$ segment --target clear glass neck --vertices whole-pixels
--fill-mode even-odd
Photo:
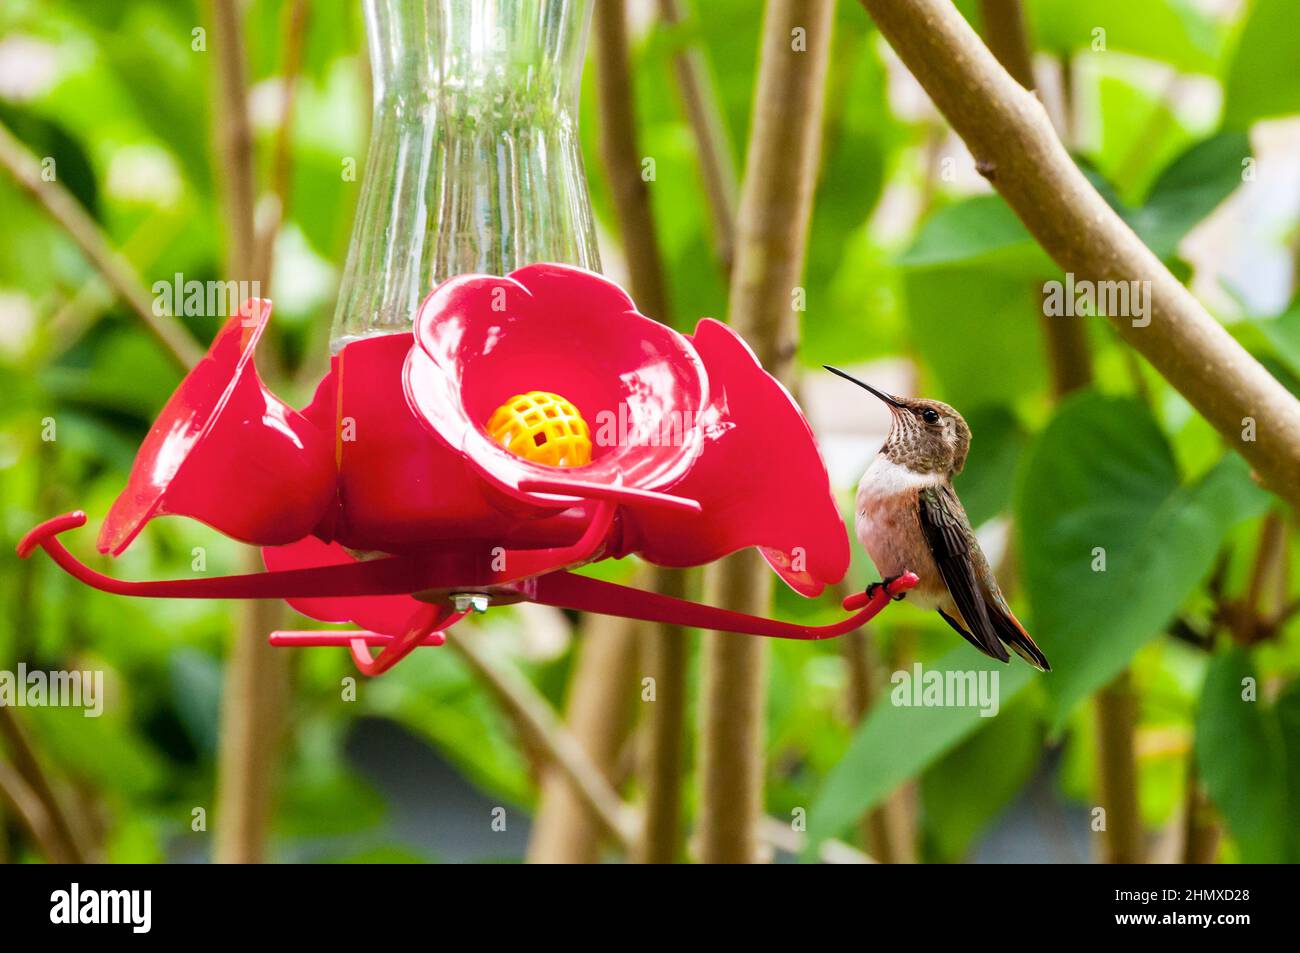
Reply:
[[[556,261],[599,270],[596,240],[577,132],[579,86],[592,0],[364,0],[374,91],[372,130],[358,206],[332,330],[333,350],[363,336],[409,329],[419,302],[437,283],[466,272],[502,274],[534,261]]]

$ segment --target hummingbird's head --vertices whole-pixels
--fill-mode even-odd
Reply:
[[[881,451],[890,461],[919,473],[937,473],[951,476],[960,473],[966,461],[971,437],[971,430],[960,414],[951,406],[939,401],[921,398],[898,397],[879,390],[834,367],[823,365],[826,369],[860,386],[882,401],[891,411],[893,418],[891,428]]]

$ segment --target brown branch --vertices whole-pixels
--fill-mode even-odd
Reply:
[[[766,844],[796,856],[802,855],[806,841],[806,835],[778,819],[766,815],[759,821],[759,835]],[[819,843],[818,857],[824,864],[874,864],[879,862],[875,858],[840,840],[829,838]]]
[[[1061,111],[1053,125],[1066,148],[1072,148],[1077,144],[1076,117],[1076,69],[1071,53],[1064,52],[1057,55],[1055,59],[1060,85],[1060,103]]]
[[[240,3],[236,0],[212,0],[213,34],[217,81],[218,123],[216,139],[225,207],[227,250],[226,272],[238,280],[254,280],[256,260],[254,142],[248,108],[248,90]]]
[[[1093,379],[1093,370],[1085,320],[1074,316],[1048,315],[1040,308],[1044,339],[1054,399],[1060,400],[1076,390],[1091,386]]]
[[[1275,614],[1270,621],[1270,626],[1276,631],[1298,614],[1300,614],[1300,596],[1288,603]]]
[[[27,829],[33,841],[51,863],[79,863],[81,859],[68,852],[66,842],[59,833],[57,823],[51,816],[46,805],[24,780],[20,773],[3,760],[0,760],[0,798]]]
[[[1041,317],[1054,395],[1058,400],[1075,390],[1091,385],[1092,380],[1092,363],[1084,322],[1073,316],[1049,316],[1039,302]],[[1031,91],[1035,89],[1032,61],[1032,50],[1020,0],[981,0],[985,41],[998,60],[1023,88]]]
[[[1228,598],[1222,592],[1216,593],[1216,605],[1213,618],[1214,623],[1225,628],[1237,645],[1250,646],[1274,636],[1287,618],[1287,607],[1278,605],[1284,598],[1286,582],[1285,561],[1287,551],[1285,525],[1281,509],[1273,508],[1265,517],[1261,525],[1256,551],[1245,591],[1239,599]],[[1270,607],[1265,605],[1270,588],[1277,594]]]
[[[643,863],[670,863],[677,859],[682,849],[682,791],[686,738],[687,680],[690,636],[684,628],[673,626],[656,626],[644,634],[641,658],[644,676],[654,679],[654,700],[646,703],[639,759],[639,772],[645,795],[644,820],[641,840],[634,858]],[[689,575],[685,570],[659,569],[654,575],[654,589],[661,594],[681,598],[687,595]]]
[[[1105,812],[1105,835],[1103,839],[1103,860],[1108,863],[1142,863],[1145,855],[1141,817],[1139,808],[1134,733],[1137,720],[1137,700],[1129,672],[1125,670],[1096,695],[1097,764],[1101,804]]]
[[[1239,642],[1248,646],[1268,634],[1268,628],[1264,619],[1267,591],[1271,586],[1276,592],[1279,583],[1285,586],[1285,579],[1281,576],[1287,549],[1287,544],[1283,514],[1280,509],[1274,508],[1267,513],[1261,526],[1255,560],[1253,564],[1242,613],[1243,630],[1236,634]]]
[[[283,611],[280,603],[254,599],[240,604],[223,686],[217,771],[215,860],[220,863],[261,863],[265,858],[265,842],[273,806],[275,757],[279,748],[288,695],[288,653],[278,652],[266,644],[266,633],[279,627]],[[262,571],[255,549],[248,547],[241,552],[244,572]]]
[[[1044,249],[1065,270],[1094,281],[1142,281],[1149,290],[1149,325],[1137,326],[1126,316],[1108,316],[1123,338],[1136,349],[1252,464],[1263,484],[1296,504],[1300,499],[1300,403],[1227,333],[1106,203],[1066,153],[1038,99],[1011,79],[949,0],[861,0],[878,27],[970,149],[978,165]],[[1259,440],[1242,440],[1245,418],[1256,420]]]
[[[1026,22],[1020,0],[981,0],[980,6],[985,40],[989,49],[1012,77],[1026,90],[1033,91],[1036,87],[1033,68],[1032,47],[1029,41]]]
[[[1118,331],[1254,463],[1279,492],[1296,492],[1294,479],[1288,485],[1284,474],[1296,472],[1300,455],[1300,405],[1225,332],[1106,204],[1070,160],[1043,109],[988,57],[963,20],[932,0],[912,0],[891,7],[876,0],[864,0],[865,6],[967,144],[993,184],[1060,267],[1098,280],[1142,280],[1152,289],[1150,326],[1137,328],[1124,316],[1110,316]],[[1138,706],[1127,670],[1096,696],[1097,752],[1102,807],[1106,810],[1105,859],[1111,862],[1139,862],[1145,856],[1134,745]],[[1045,328],[1056,396],[1091,383],[1091,365],[1083,323],[1047,317]],[[985,8],[1000,7],[986,22],[991,46],[1013,75],[1023,70],[1030,57],[1018,4],[985,1]],[[1262,454],[1239,439],[1247,416],[1271,421],[1273,444]],[[964,58],[960,66],[951,58],[958,49]]]
[[[589,614],[583,620],[574,673],[570,682],[564,720],[566,736],[574,738],[583,758],[595,765],[598,773],[611,785],[630,725],[636,658],[637,625],[625,619]],[[608,825],[594,812],[590,791],[575,783],[572,776],[561,770],[546,773],[542,779],[538,806],[527,856],[531,863],[592,863],[599,860],[601,839]]]
[[[641,158],[637,143],[635,102],[629,59],[625,0],[608,0],[597,5],[594,21],[601,150],[626,255],[632,295],[641,311],[671,325],[672,317],[651,198],[641,171]],[[647,800],[644,838],[635,855],[641,861],[655,863],[671,862],[679,853],[687,636],[681,628],[672,626],[646,626],[641,642],[643,677],[654,678],[655,699],[645,710],[645,745],[641,765]],[[683,596],[687,577],[682,570],[654,570],[651,582],[656,591],[673,596]]]
[[[797,317],[790,300],[803,272],[807,232],[819,160],[824,93],[833,15],[832,0],[770,0],[766,8],[752,127],[738,217],[735,259],[731,280],[729,309],[731,325],[747,340],[764,366],[781,380],[791,382],[798,335]],[[717,631],[705,637],[701,714],[700,803],[698,826],[699,857],[706,862],[750,862],[758,858],[764,763],[762,746],[767,649],[763,640]],[[712,568],[709,574],[718,605],[756,615],[767,612],[771,594],[771,572],[754,549],[736,554]]]
[[[70,822],[67,810],[59,798],[14,712],[5,706],[0,706],[0,734],[9,752],[16,781],[10,782],[12,807],[27,821],[30,830],[52,861],[56,862],[85,863],[87,855]],[[28,798],[36,801],[40,812],[34,814]],[[39,833],[33,823],[40,827]]]
[[[124,301],[172,361],[184,372],[195,365],[203,353],[183,325],[175,317],[155,315],[150,297],[130,262],[113,247],[97,224],[74,197],[58,181],[44,181],[39,161],[0,122],[0,162],[21,188],[31,196],[69,236],[117,295]]]
[[[671,323],[665,278],[649,192],[641,171],[642,158],[637,147],[635,107],[628,58],[625,0],[606,0],[596,5],[593,21],[600,113],[599,130],[600,150],[608,176],[614,205],[620,224],[632,294],[640,310],[664,323]]]
[[[218,760],[215,860],[225,863],[254,863],[263,861],[274,792],[274,766],[288,694],[288,660],[286,654],[272,649],[266,642],[266,633],[276,628],[283,613],[282,603],[252,600],[240,606],[224,682]],[[262,281],[266,277],[259,274],[254,216],[255,173],[240,6],[237,0],[212,0],[213,27],[219,122],[216,136],[227,226],[227,271],[232,279]],[[262,569],[257,550],[248,547],[241,556],[248,572]]]
[[[1204,791],[1195,768],[1194,759],[1189,759],[1183,813],[1181,862],[1185,864],[1206,864],[1213,863],[1216,855],[1221,833],[1216,813]]]
[[[46,295],[54,299],[55,308],[47,321],[39,359],[44,364],[51,364],[73,349],[119,299],[99,271],[94,271],[71,296],[64,298],[56,292]],[[175,240],[182,218],[176,214],[154,214],[142,220],[116,249],[125,260],[137,263],[133,273],[147,272],[156,264],[159,252]]]
[[[673,67],[684,110],[694,139],[706,197],[710,210],[716,252],[725,274],[729,275],[734,255],[735,211],[738,187],[729,138],[707,62],[698,44],[679,42],[673,56]],[[660,17],[666,25],[680,31],[686,19],[682,0],[659,0]]]
[[[731,633],[715,632],[704,635],[697,766],[700,789],[697,828],[698,860],[707,863],[749,863],[759,860],[757,826],[762,805],[764,760],[763,733],[768,651],[765,641]],[[754,549],[741,552],[710,568],[705,577],[710,603],[752,614],[764,614],[769,608],[772,583],[764,577],[770,571]]]
[[[258,239],[257,271],[269,285],[273,271],[275,242],[282,224],[288,217],[292,184],[293,158],[293,127],[298,87],[310,10],[310,0],[294,0],[293,6],[286,8],[283,40],[284,56],[281,84],[281,102],[270,177],[271,187],[272,212]]]
[[[86,780],[74,780],[66,785],[63,801],[67,806],[67,820],[86,864],[104,864],[104,852],[107,830],[104,806],[98,802],[95,787]]]

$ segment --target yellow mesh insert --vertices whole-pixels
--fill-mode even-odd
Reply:
[[[511,397],[493,413],[485,428],[491,438],[511,452],[533,462],[556,467],[576,467],[591,463],[592,445],[588,426],[578,409],[564,398],[552,393],[535,391]]]

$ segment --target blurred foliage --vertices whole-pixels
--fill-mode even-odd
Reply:
[[[1163,632],[1174,615],[1208,573],[1229,529],[1266,508],[1268,496],[1251,483],[1246,465],[1237,456],[1227,456],[1207,474],[1193,483],[1181,483],[1165,438],[1141,402],[1086,393],[1064,404],[1031,450],[1021,467],[1016,509],[1025,584],[1036,624],[1043,630],[1043,648],[1057,669],[1046,683],[1056,719],[1063,719],[1075,704],[1123,670],[1136,650]]]
[[[1000,713],[880,704],[856,727],[845,716],[846,670],[838,645],[774,645],[768,718],[768,813],[781,819],[806,806],[810,838],[852,836],[861,813],[915,779],[924,859],[960,861],[1033,785],[1051,784],[1080,832],[1098,795],[1090,694],[1127,666],[1140,695],[1137,744],[1143,816],[1151,826],[1176,823],[1192,764],[1228,827],[1227,858],[1300,860],[1300,631],[1293,620],[1261,646],[1229,648],[1221,631],[1209,652],[1169,638],[1175,622],[1213,630],[1216,602],[1206,583],[1217,565],[1232,597],[1247,588],[1267,496],[1209,427],[1099,320],[1086,319],[1098,381],[1091,391],[1054,406],[1043,340],[1043,282],[1064,277],[986,184],[855,4],[838,4],[822,160],[809,245],[801,357],[808,368],[902,356],[914,365],[920,392],[954,402],[972,423],[976,441],[958,487],[981,530],[1012,528],[1001,564],[1011,600],[1056,667],[1041,677],[1017,661],[1000,672]],[[1295,260],[1297,191],[1270,165],[1295,159],[1259,151],[1263,131],[1294,130],[1300,108],[1300,41],[1290,0],[1213,4],[1184,0],[1026,0],[1042,73],[1070,88],[1070,145],[1084,171],[1160,257],[1206,299],[1233,333],[1293,390],[1300,375],[1300,310],[1289,270],[1229,267],[1231,261]],[[209,10],[193,0],[7,0],[0,12],[0,117],[95,219],[146,282],[220,277],[225,242],[213,148],[213,53],[192,47]],[[221,688],[232,617],[228,604],[120,600],[78,587],[42,559],[24,563],[0,555],[0,667],[104,669],[110,701],[101,720],[54,708],[22,712],[43,759],[95,805],[107,857],[122,861],[207,856],[208,838],[189,830],[193,807],[212,808]],[[7,549],[34,522],[76,505],[102,515],[123,483],[136,447],[178,376],[68,240],[3,174],[0,181],[0,524]],[[369,718],[399,724],[493,802],[531,809],[537,780],[500,709],[452,652],[424,650],[344,703],[345,651],[298,652],[274,836],[277,856],[376,863],[438,859],[439,844],[399,838],[388,793],[355,767],[347,746]],[[364,159],[369,92],[360,12],[356,3],[312,3],[294,125],[292,190],[274,271],[275,341],[293,378],[275,384],[289,399],[304,400],[317,375],[359,185],[339,176],[346,158]],[[657,160],[652,194],[677,326],[688,331],[700,315],[726,316],[727,292],[696,164],[697,149],[673,87],[671,57],[687,44],[705,49],[737,168],[743,163],[761,26],[752,0],[709,0],[678,29],[664,30],[640,3],[634,54],[640,149]],[[128,578],[186,577],[201,546],[209,574],[237,571],[237,548],[197,523],[159,520],[111,570]],[[288,3],[257,0],[245,6],[259,175],[269,177]],[[900,605],[871,628],[888,672],[921,661],[938,671],[994,668],[931,616]],[[476,627],[560,705],[570,665],[570,644],[540,645],[518,615],[498,609]],[[607,233],[617,234],[597,147],[591,70],[584,79],[582,136],[596,213]],[[1251,213],[1221,214],[1235,202],[1292,205],[1288,226],[1252,229]],[[830,618],[835,607],[780,593],[776,609],[786,618]],[[1256,314],[1241,292],[1279,285],[1288,307]],[[1300,544],[1289,529],[1288,593],[1300,592]],[[872,578],[870,564],[856,552],[852,580]],[[194,336],[206,342],[216,326],[187,318]],[[1241,700],[1244,677],[1257,679],[1258,701]],[[78,555],[106,568],[82,534]],[[606,263],[617,275],[620,251],[611,242]]]

